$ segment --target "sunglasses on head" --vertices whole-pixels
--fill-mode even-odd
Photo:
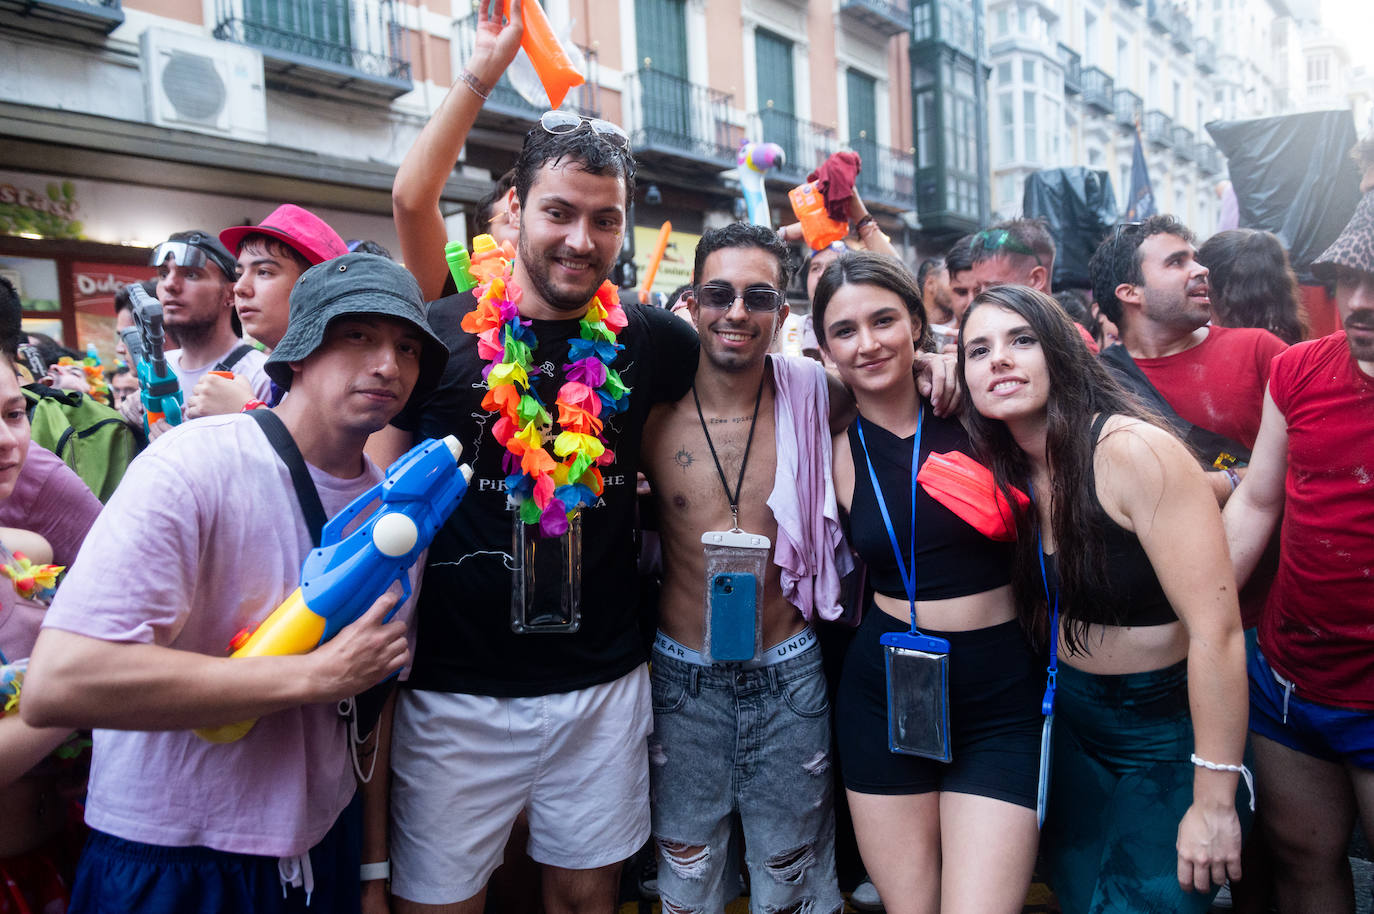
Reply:
[[[158,245],[150,258],[150,266],[161,267],[170,257],[178,267],[185,269],[201,269],[207,262],[215,264],[228,278],[233,279],[238,271],[236,265],[225,264],[218,253],[197,245],[194,240],[186,241],[167,241]]]
[[[1110,242],[1114,244],[1129,231],[1133,232],[1141,228],[1144,222],[1129,222],[1121,223],[1115,226],[1111,235]]]
[[[580,115],[573,112],[560,110],[550,110],[542,114],[538,122],[544,131],[552,135],[561,135],[574,133],[585,126],[595,134],[619,149],[629,151],[629,135],[619,126],[604,120]]]
[[[1005,229],[986,229],[975,234],[971,246],[971,252],[976,257],[981,253],[994,254],[1000,252],[1006,252],[1033,257],[1038,265],[1044,266],[1039,256],[1032,248]]]
[[[748,312],[774,312],[779,310],[783,300],[783,293],[776,289],[768,286],[752,286],[737,292],[733,286],[722,282],[709,282],[696,289],[694,294],[697,302],[700,306],[716,310],[723,310],[731,308],[736,300],[742,300]]]

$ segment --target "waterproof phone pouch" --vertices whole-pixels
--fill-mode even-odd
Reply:
[[[581,568],[581,511],[572,514],[566,531],[559,537],[539,537],[537,525],[524,525],[517,510],[512,513],[513,524],[511,612],[511,629],[517,633],[574,633],[580,628]]]
[[[1039,773],[1037,795],[1037,826],[1043,829],[1048,803],[1053,751],[1053,730],[1054,716],[1052,712],[1044,716],[1043,720],[1040,750]]]
[[[762,657],[761,618],[765,576],[769,560],[771,543],[768,537],[738,530],[725,531],[708,531],[702,535],[705,571],[705,610],[702,655],[707,663],[755,661]]]
[[[884,633],[880,639],[885,654],[889,747],[892,752],[949,762],[951,758],[948,682],[949,646],[948,640],[908,631]]]

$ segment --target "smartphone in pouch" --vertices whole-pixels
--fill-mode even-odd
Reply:
[[[1043,828],[1047,810],[1053,757],[1053,732],[1054,716],[1052,712],[1043,717],[1037,797],[1037,826]]]
[[[747,661],[754,659],[756,644],[755,628],[757,615],[756,598],[757,584],[754,575],[745,573],[718,573],[712,577],[710,596],[710,649],[712,661]]]
[[[953,758],[950,737],[948,685],[949,644],[947,640],[911,632],[889,632],[880,637],[885,656],[890,751],[948,762]]]

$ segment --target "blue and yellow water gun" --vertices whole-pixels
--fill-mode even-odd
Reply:
[[[161,418],[174,427],[183,421],[182,409],[183,397],[178,380],[167,364],[164,352],[165,333],[163,326],[163,311],[161,303],[145,291],[139,283],[132,283],[127,287],[130,294],[138,341],[137,347],[130,345],[130,341],[126,336],[126,347],[135,361],[141,397],[145,412],[145,431]]]
[[[234,658],[308,653],[364,614],[394,583],[400,581],[403,592],[398,608],[411,594],[408,572],[464,496],[471,473],[470,466],[457,464],[462,447],[453,435],[440,439],[426,439],[389,467],[384,480],[360,496],[324,526],[319,547],[311,551],[303,563],[300,586],[256,628],[242,630],[229,644]],[[196,733],[210,742],[233,742],[246,734],[256,721],[247,721],[220,727],[196,729]],[[365,508],[380,500],[380,505],[364,523],[346,537],[341,534]]]

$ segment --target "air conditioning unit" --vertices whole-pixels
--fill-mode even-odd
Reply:
[[[140,36],[141,64],[149,120],[155,125],[260,143],[267,142],[267,130],[263,62],[261,53],[249,47],[164,29],[149,28]]]

